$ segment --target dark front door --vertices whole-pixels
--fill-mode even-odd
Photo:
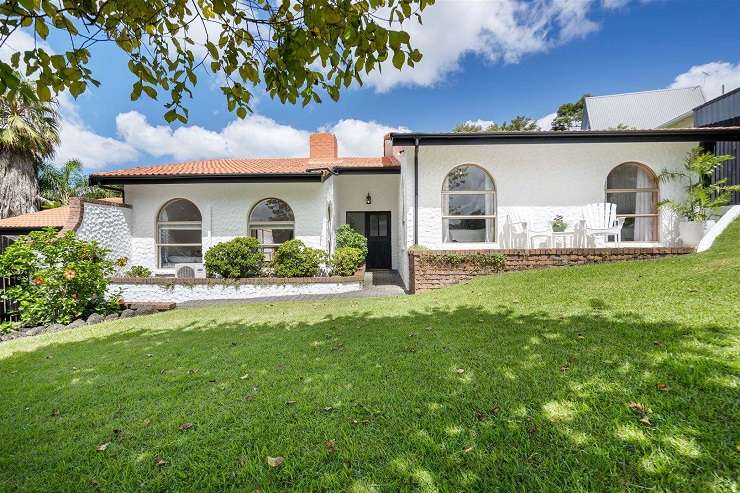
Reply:
[[[368,254],[366,262],[367,269],[391,269],[391,216],[390,212],[347,212],[347,223],[351,225],[355,229],[365,235],[368,241]]]

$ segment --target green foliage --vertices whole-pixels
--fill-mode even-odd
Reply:
[[[561,215],[556,215],[553,220],[552,223],[552,231],[557,232],[562,232],[566,230],[568,225],[564,220],[563,216]]]
[[[60,54],[52,54],[39,43],[29,50],[12,52],[9,63],[0,62],[0,94],[19,90],[20,79],[15,71],[27,66],[25,75],[36,78],[35,90],[41,100],[50,101],[56,93],[67,91],[76,98],[91,86],[101,85],[90,68],[94,46],[99,43],[116,47],[126,60],[134,80],[130,97],[135,101],[143,95],[155,100],[164,95],[166,99],[164,117],[167,122],[187,122],[188,112],[184,100],[192,95],[199,78],[223,80],[221,88],[228,109],[242,119],[251,111],[252,93],[248,86],[263,86],[271,96],[283,102],[308,104],[321,101],[321,94],[328,94],[334,101],[340,98],[340,92],[355,82],[361,84],[363,78],[389,58],[395,68],[412,67],[421,60],[422,54],[411,46],[409,33],[401,29],[404,21],[421,20],[420,12],[435,0],[356,0],[350,1],[316,0],[309,2],[270,2],[259,0],[158,0],[141,1],[121,0],[77,2],[27,1],[11,0],[1,7],[0,45],[12,46],[7,39],[19,28],[33,28],[38,39],[54,38]]]
[[[343,224],[337,228],[336,235],[336,245],[337,249],[348,247],[356,248],[361,250],[364,260],[367,256],[368,250],[367,243],[367,239],[365,236],[358,232],[348,224]]]
[[[365,257],[360,249],[352,247],[343,247],[337,249],[331,258],[330,263],[333,275],[346,276],[351,276],[362,266],[365,261]]]
[[[576,103],[567,103],[563,104],[558,108],[556,116],[551,125],[551,129],[557,131],[580,130],[583,119],[585,104],[585,98],[590,96],[590,94],[585,94]]]
[[[482,254],[478,253],[472,254],[463,253],[459,254],[445,253],[447,254],[428,254],[420,256],[421,261],[426,263],[443,266],[459,266],[465,264],[474,265],[480,267],[485,267],[497,272],[503,270],[506,260],[505,256],[500,254]]]
[[[67,204],[72,197],[100,198],[118,196],[113,191],[88,184],[88,177],[83,171],[82,163],[78,160],[70,160],[58,167],[50,163],[44,162],[37,167],[37,175],[39,183],[41,196],[47,201],[44,205],[48,208]]]
[[[204,265],[208,275],[218,275],[225,278],[234,278],[251,277],[260,275],[264,264],[264,255],[259,242],[256,238],[248,237],[238,237],[226,242],[215,245],[207,250],[204,256]]]
[[[540,131],[541,129],[533,119],[522,115],[518,115],[509,122],[493,123],[485,127],[482,125],[471,122],[467,122],[456,125],[453,129],[453,132],[460,133],[491,132],[516,131]]]
[[[276,276],[281,277],[310,277],[319,275],[321,263],[326,260],[326,255],[324,251],[308,247],[300,240],[295,239],[283,242],[274,253],[271,265]]]
[[[711,152],[705,151],[698,145],[689,152],[683,165],[684,171],[672,171],[664,169],[659,176],[660,181],[683,181],[686,185],[685,189],[687,197],[684,201],[666,200],[659,202],[658,206],[670,208],[679,215],[691,221],[705,221],[720,214],[720,208],[730,203],[732,192],[740,189],[740,185],[726,185],[727,179],[713,180],[713,173],[724,162],[734,158],[730,155],[723,155],[717,156]]]
[[[68,323],[77,318],[86,316],[92,313],[108,313],[117,307],[119,300],[106,294],[109,278],[114,272],[116,264],[105,256],[109,252],[94,242],[87,242],[76,239],[72,231],[60,237],[54,229],[47,229],[19,237],[0,257],[0,276],[15,277],[19,283],[4,291],[4,298],[18,302],[21,321],[26,326],[54,323]]]
[[[138,265],[133,265],[124,275],[128,277],[141,278],[147,278],[152,276],[152,271],[146,267]]]
[[[3,69],[5,64],[0,61],[0,119],[0,150],[29,155],[34,163],[39,163],[54,155],[54,148],[59,142],[59,117],[56,104],[42,100],[35,94],[31,85],[27,82],[19,79],[16,84],[17,90],[5,93],[4,79],[10,75]],[[10,76],[18,78],[11,72]],[[4,28],[0,27],[0,34]]]

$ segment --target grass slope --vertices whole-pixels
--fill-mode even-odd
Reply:
[[[736,221],[711,252],[671,259],[508,274],[480,279],[465,285],[402,299],[346,300],[334,303],[284,303],[187,309],[0,344],[0,490],[55,491],[193,490],[454,491],[609,491],[736,491],[738,484],[738,421],[740,221]],[[269,467],[266,457],[285,456],[283,466]]]

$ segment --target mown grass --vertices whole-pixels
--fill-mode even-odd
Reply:
[[[426,491],[733,491],[737,490],[740,450],[738,395],[740,295],[740,221],[736,221],[711,252],[671,259],[501,275],[426,294],[396,299],[343,300],[331,303],[281,303],[187,309],[4,343],[0,347],[0,491],[108,491],[221,490]],[[269,467],[266,457],[285,457],[283,466]]]

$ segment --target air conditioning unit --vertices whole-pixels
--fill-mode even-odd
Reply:
[[[175,265],[175,278],[205,278],[206,276],[205,270],[203,264],[199,263],[179,263]]]

